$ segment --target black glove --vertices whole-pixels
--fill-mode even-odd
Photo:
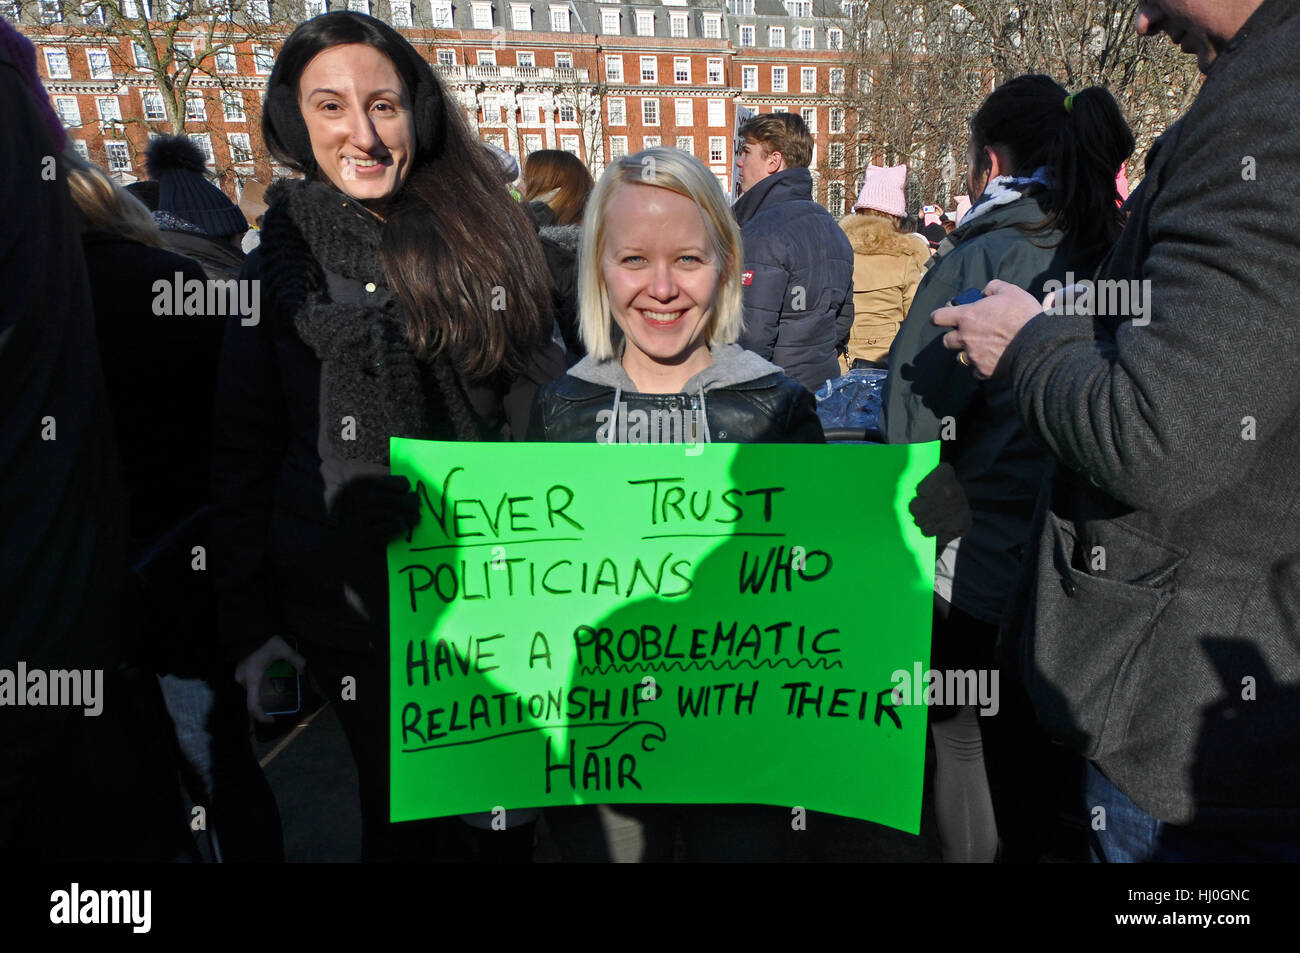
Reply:
[[[909,510],[924,535],[936,537],[937,552],[942,552],[949,542],[968,533],[972,524],[972,515],[966,495],[959,482],[951,464],[945,462],[940,464],[918,484],[916,495],[909,505]]]
[[[334,521],[354,543],[371,546],[383,545],[414,527],[419,520],[419,496],[412,491],[407,477],[391,475],[380,477],[360,477],[346,484],[335,499],[331,514]]]

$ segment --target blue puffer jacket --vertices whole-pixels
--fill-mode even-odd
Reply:
[[[789,375],[813,391],[840,375],[836,350],[847,342],[854,316],[852,285],[854,256],[850,243],[829,212],[812,199],[810,170],[798,167],[781,171],[757,183],[736,202],[732,210],[741,227],[744,247],[744,304],[745,328],[739,343],[782,368]]]

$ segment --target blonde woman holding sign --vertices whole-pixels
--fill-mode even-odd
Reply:
[[[653,148],[615,162],[605,173],[588,202],[579,265],[579,328],[589,354],[562,380],[543,389],[532,417],[531,440],[619,443],[824,443],[812,395],[776,366],[735,344],[742,327],[740,234],[716,178],[699,161],[674,149]],[[784,809],[755,806],[602,805],[548,810],[546,817],[567,860],[671,861],[680,828],[689,859],[772,860],[780,831],[789,831],[789,815]]]

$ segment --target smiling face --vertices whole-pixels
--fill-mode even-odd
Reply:
[[[1185,53],[1196,53],[1198,60],[1198,68],[1206,73],[1217,56],[1261,4],[1263,0],[1144,0],[1139,6],[1136,24],[1137,31],[1144,36],[1164,31]]]
[[[392,62],[378,50],[365,44],[347,44],[327,49],[313,58],[304,70],[299,81],[299,104],[320,172],[341,191],[378,212],[406,181],[414,155],[415,137],[410,98]]]
[[[613,318],[626,337],[623,366],[641,392],[670,393],[678,392],[689,378],[712,362],[706,341],[719,287],[720,264],[699,209],[690,198],[664,189],[642,184],[621,184],[610,198],[605,214],[601,267]]]

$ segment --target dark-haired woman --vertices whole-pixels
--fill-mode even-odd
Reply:
[[[1072,95],[1047,76],[1027,74],[995,89],[971,120],[967,185],[976,201],[929,266],[890,353],[881,423],[889,443],[904,443],[942,439],[941,465],[921,486],[912,508],[922,529],[938,538],[931,669],[992,672],[998,621],[1016,583],[1038,492],[1046,472],[1047,455],[1023,432],[1005,382],[977,380],[962,354],[946,350],[931,314],[965,291],[979,291],[996,278],[1018,286],[1041,298],[1069,273],[1089,276],[1123,228],[1114,189],[1116,172],[1133,152],[1134,138],[1111,94],[1097,86]],[[930,716],[937,761],[934,796],[942,853],[948,861],[993,861],[999,846],[994,810],[1015,824],[1002,823],[1005,856],[1022,856],[1021,835],[1034,836],[1045,821],[1030,815],[1050,805],[1050,796],[1034,797],[1034,780],[1046,781],[1047,765],[1029,763],[1028,740],[1015,733],[1033,720],[1018,710],[1012,670],[1001,669],[998,696],[981,705],[947,699]],[[986,738],[995,761],[986,774],[984,751]]]
[[[387,676],[388,619],[385,545],[416,519],[415,499],[404,479],[389,475],[388,441],[394,435],[446,440],[522,439],[532,396],[547,376],[536,358],[549,344],[545,264],[525,213],[500,184],[500,175],[423,58],[392,28],[366,15],[337,11],[304,22],[288,38],[269,80],[262,133],[274,157],[306,176],[269,189],[260,247],[249,258],[242,278],[260,281],[260,315],[228,326],[220,379],[216,431],[214,493],[219,509],[217,566],[224,642],[255,719],[268,720],[258,700],[264,671],[276,659],[309,665],[337,711],[357,763],[361,793],[364,859],[429,858],[453,826],[424,822],[393,827],[388,820]],[[511,831],[478,838],[489,849],[528,857],[533,831],[510,823]],[[563,372],[557,349],[551,374]]]

